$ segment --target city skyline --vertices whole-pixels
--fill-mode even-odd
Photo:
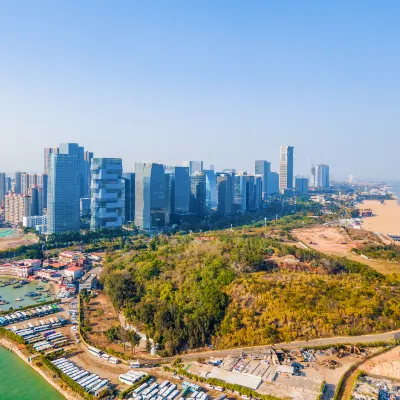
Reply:
[[[1,74],[3,78],[0,106],[2,145],[1,171],[12,172],[18,170],[42,173],[42,148],[65,142],[79,142],[99,157],[123,158],[125,171],[130,171],[134,162],[145,160],[180,166],[183,160],[204,160],[205,165],[214,164],[218,170],[234,167],[251,171],[255,159],[266,159],[276,166],[280,159],[275,150],[281,143],[296,147],[295,163],[299,174],[307,174],[312,161],[329,164],[336,179],[344,179],[350,174],[361,179],[397,180],[399,163],[396,151],[400,144],[397,106],[400,92],[397,76],[400,62],[396,49],[399,30],[396,17],[400,4],[393,2],[385,5],[365,4],[361,7],[341,1],[330,4],[303,5],[298,3],[254,2],[245,6],[239,2],[218,4],[207,2],[130,3],[121,1],[110,10],[106,4],[43,1],[41,8],[29,3],[8,2],[2,5],[0,32],[3,38]]]

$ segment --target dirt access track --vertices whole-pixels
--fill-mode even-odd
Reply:
[[[293,235],[306,246],[313,249],[330,255],[346,257],[352,260],[360,262],[368,265],[372,268],[383,274],[400,273],[400,264],[379,260],[368,259],[356,254],[351,251],[352,248],[359,248],[367,244],[382,244],[379,238],[372,233],[361,230],[354,232],[353,239],[344,228],[324,226],[317,226],[312,228],[296,229],[292,231]]]

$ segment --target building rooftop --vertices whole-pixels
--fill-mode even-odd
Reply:
[[[65,270],[73,272],[76,271],[82,271],[82,268],[81,268],[77,266],[72,266],[68,268]]]
[[[259,377],[254,375],[250,375],[242,373],[232,372],[234,371],[228,371],[217,368],[214,367],[207,375],[207,378],[214,378],[222,380],[233,384],[237,384],[256,390],[263,380]]]
[[[52,262],[47,265],[52,268],[57,269],[65,268],[67,265],[67,264],[59,262]]]

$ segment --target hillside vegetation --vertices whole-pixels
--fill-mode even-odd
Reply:
[[[379,259],[391,262],[400,262],[400,246],[394,244],[386,245],[381,244],[379,245],[368,245],[364,246],[360,249],[353,249],[354,252],[358,254],[363,254],[370,258],[375,259]]]
[[[204,239],[196,241],[190,236],[159,237],[150,241],[148,248],[108,254],[101,279],[109,298],[118,310],[122,310],[128,319],[158,343],[165,354],[171,354],[212,343],[221,348],[239,345],[267,344],[284,341],[346,334],[350,335],[382,331],[400,327],[400,305],[398,294],[398,278],[386,277],[364,265],[347,259],[329,256],[310,250],[301,249],[264,236],[263,229],[250,232],[218,232]]]

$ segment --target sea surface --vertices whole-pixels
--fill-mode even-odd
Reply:
[[[10,307],[13,307],[13,309],[17,309],[19,305],[23,307],[30,305],[39,303],[35,299],[44,297],[46,301],[54,299],[54,294],[50,297],[45,297],[47,293],[42,294],[38,297],[29,297],[24,294],[31,292],[35,292],[35,288],[38,286],[45,286],[46,289],[50,286],[44,284],[40,282],[33,282],[22,286],[21,288],[14,289],[12,285],[4,287],[0,287],[0,292],[1,300],[6,300],[10,303],[5,305],[0,305],[0,310],[9,310]],[[13,277],[8,277],[6,278],[0,277],[0,283],[15,278]],[[25,299],[18,302],[14,300],[19,297]],[[20,277],[15,279],[21,279]]]
[[[15,354],[10,351],[0,347],[0,400],[62,400],[65,398],[60,394],[37,373]]]

